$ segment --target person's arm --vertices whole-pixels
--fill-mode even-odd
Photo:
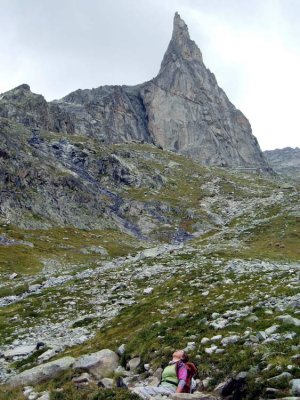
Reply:
[[[187,375],[187,370],[184,364],[180,366],[179,365],[178,372],[178,376],[179,382],[176,391],[176,393],[181,393],[186,383]]]

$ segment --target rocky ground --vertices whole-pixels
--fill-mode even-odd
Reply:
[[[0,124],[5,139],[0,159],[0,206],[0,377],[2,382],[32,368],[66,357],[73,359],[105,349],[115,350],[124,343],[126,350],[119,362],[124,369],[109,374],[115,381],[121,376],[134,386],[149,378],[166,361],[174,348],[187,348],[199,368],[198,389],[219,397],[230,390],[232,398],[285,397],[295,392],[299,375],[299,249],[300,221],[299,190],[296,183],[288,186],[276,177],[201,166],[189,158],[165,151],[148,144],[124,144],[103,147],[92,138],[56,135],[46,131],[32,132],[23,126],[1,119]],[[73,379],[79,377],[69,365],[66,370],[34,390],[49,392],[53,398],[75,398]],[[23,381],[21,387],[12,391],[6,386],[1,386],[5,399],[24,399],[22,387],[31,383]],[[141,360],[136,372],[126,370],[127,362],[137,357]],[[97,380],[91,379],[91,393],[98,393]],[[215,387],[225,382],[232,382],[223,392]]]
[[[68,398],[76,386],[76,379],[82,380],[95,395],[100,390],[92,386],[99,382],[87,368],[83,379],[71,366],[82,355],[108,349],[115,351],[123,344],[123,352],[116,368],[105,378],[114,378],[104,385],[114,386],[120,377],[128,385],[135,386],[149,381],[155,383],[155,371],[168,360],[173,348],[186,348],[199,368],[198,388],[204,396],[226,397],[226,393],[236,398],[281,398],[299,395],[299,335],[300,331],[299,304],[299,193],[297,189],[287,191],[271,180],[252,176],[214,174],[213,178],[204,182],[196,173],[190,183],[190,194],[198,178],[202,196],[197,198],[199,210],[188,208],[194,231],[180,243],[178,238],[171,244],[153,244],[123,236],[110,236],[106,233],[68,229],[44,230],[42,241],[40,230],[21,230],[6,224],[1,227],[2,268],[1,273],[1,380],[13,379],[23,385],[10,398],[23,398],[22,387],[27,387],[32,381],[20,378],[33,368],[47,368],[47,363],[69,357],[66,369],[58,370],[60,378],[51,377],[50,381],[39,386],[40,380],[35,381],[32,389],[27,389],[26,396],[31,399],[50,395],[54,398]],[[158,193],[147,192],[145,197],[157,195],[157,200],[167,202],[164,190],[154,190]],[[27,270],[24,255],[35,261],[34,268]],[[140,197],[139,189],[133,187],[128,190],[126,195]],[[13,248],[18,263],[12,263],[8,256]],[[137,365],[131,368],[129,362],[138,359]],[[42,246],[49,245],[47,258]],[[169,210],[176,205],[168,199]],[[11,389],[4,387],[6,399]],[[200,211],[204,218],[194,217]],[[115,245],[118,240],[123,252]]]

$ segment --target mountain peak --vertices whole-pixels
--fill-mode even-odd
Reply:
[[[180,16],[178,12],[176,12],[174,17],[172,37],[167,50],[164,56],[161,66],[160,73],[164,70],[166,66],[177,62],[178,67],[181,61],[195,61],[199,63],[203,63],[201,52],[195,42],[190,39],[188,28],[185,22]]]
[[[31,89],[29,85],[24,83],[25,84],[22,84],[15,88],[14,90],[18,90],[31,91]]]
[[[173,24],[173,30],[172,39],[176,39],[182,37],[184,37],[189,40],[190,38],[188,28],[186,24],[182,18],[180,16],[178,12],[176,12],[174,17]]]

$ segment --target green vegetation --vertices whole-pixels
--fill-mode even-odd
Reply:
[[[21,294],[27,292],[29,284],[42,284],[45,276],[40,273],[50,268],[52,276],[72,275],[67,282],[57,287],[50,287],[8,306],[0,308],[0,344],[10,343],[16,338],[15,332],[21,321],[23,325],[32,327],[61,320],[67,315],[72,322],[72,328],[86,327],[98,330],[94,338],[81,345],[67,349],[63,354],[76,356],[106,348],[114,350],[124,342],[127,346],[122,362],[137,354],[154,368],[167,362],[175,348],[183,348],[190,342],[196,342],[190,351],[191,357],[197,364],[200,378],[213,377],[211,387],[243,370],[249,373],[247,384],[248,400],[262,396],[270,378],[292,366],[293,377],[300,377],[300,367],[291,362],[291,358],[299,348],[299,328],[282,324],[276,319],[283,311],[266,305],[267,299],[285,299],[299,294],[296,272],[292,270],[293,262],[299,262],[300,256],[299,242],[300,236],[299,193],[296,189],[282,194],[277,182],[255,175],[246,175],[215,168],[206,168],[185,157],[162,151],[150,145],[116,145],[105,148],[97,147],[91,138],[83,146],[90,146],[98,157],[115,154],[126,159],[126,154],[130,149],[129,163],[139,178],[136,185],[115,183],[109,174],[101,176],[108,188],[125,199],[122,209],[123,217],[145,231],[148,241],[139,240],[117,229],[89,230],[67,227],[27,230],[7,224],[0,225],[0,236],[25,242],[0,247],[1,296]],[[133,254],[147,246],[152,247],[162,243],[169,243],[180,229],[192,234],[199,232],[188,244],[194,248],[185,253],[169,254],[162,257],[146,259],[131,265],[130,257],[119,270],[109,270],[85,280],[75,276],[77,272],[96,268],[102,261]],[[93,315],[93,303],[89,302],[94,290],[100,289],[106,294],[107,281],[112,285],[122,282],[122,274],[130,273],[130,294],[125,291],[122,299],[134,299],[135,303],[129,306],[124,305],[119,315],[106,322],[99,330],[100,318]],[[136,398],[123,390],[104,390],[91,386],[86,389],[77,389],[71,381],[73,372],[68,371],[52,381],[39,386],[40,390],[51,390],[51,400],[66,399],[108,399],[123,400]],[[227,263],[232,260],[242,265],[251,260],[258,263],[269,261],[277,264],[271,272],[260,269],[238,273],[233,268],[225,270]],[[257,333],[276,324],[280,325],[276,332],[281,335],[296,334],[286,339],[265,343],[258,342],[255,338]],[[202,337],[211,338],[219,333],[223,338],[237,334],[241,339],[224,347],[219,341],[200,344]],[[134,268],[149,268],[149,282],[153,283],[154,291],[148,295],[141,294],[148,283],[146,278],[138,279]],[[121,296],[114,292],[110,298],[100,299],[96,307],[111,308]],[[20,370],[35,365],[39,353],[12,365]],[[213,312],[221,317],[228,312],[228,323],[216,330],[213,324]],[[22,399],[20,389],[7,389],[7,399]],[[67,185],[69,172],[61,170],[58,177],[62,185]],[[169,268],[154,277],[150,276],[156,264]],[[100,246],[107,250],[107,256],[87,250],[93,246]],[[224,352],[208,354],[205,349],[214,343]],[[287,381],[276,383],[283,395],[287,395]],[[86,138],[72,136],[68,138],[79,146]],[[229,318],[249,306],[249,315]],[[296,310],[290,306],[284,312],[297,318]],[[57,139],[53,133],[43,133],[45,140]],[[281,269],[281,263],[290,263],[291,271]],[[20,275],[14,280],[10,280],[8,275],[15,272]],[[4,389],[0,386],[0,399],[3,398]],[[253,347],[247,338],[253,337]]]
[[[0,246],[0,272],[10,273],[14,272],[24,274],[34,274],[40,271],[43,266],[43,259],[53,259],[66,266],[73,263],[77,264],[92,265],[104,257],[96,253],[86,254],[82,251],[85,247],[96,246],[101,246],[106,249],[110,257],[123,256],[141,247],[141,243],[132,237],[116,230],[95,230],[91,231],[72,228],[52,228],[41,230],[26,230],[8,225],[0,225],[0,235],[4,234],[10,239],[20,240],[32,243],[33,246],[26,245]]]

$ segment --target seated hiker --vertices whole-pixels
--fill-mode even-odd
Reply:
[[[163,395],[168,395],[173,393],[190,392],[190,382],[192,377],[196,372],[197,370],[193,363],[188,363],[188,356],[184,350],[176,350],[173,354],[172,360],[167,367],[163,370],[160,384],[156,387],[149,386],[137,387],[132,390],[143,399],[149,399],[153,396],[158,394]]]

